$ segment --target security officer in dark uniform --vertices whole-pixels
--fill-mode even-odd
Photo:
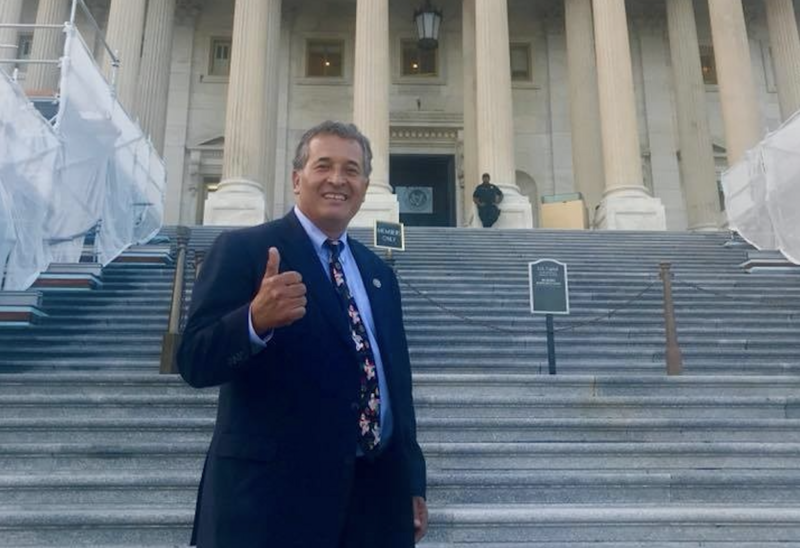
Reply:
[[[500,211],[498,204],[503,200],[503,193],[498,187],[490,182],[490,176],[487,172],[482,175],[482,182],[475,190],[473,194],[473,200],[478,209],[479,216],[483,226],[485,228],[492,227],[499,217]]]

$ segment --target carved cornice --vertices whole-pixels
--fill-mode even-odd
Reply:
[[[453,128],[431,127],[392,127],[390,131],[390,138],[393,143],[412,143],[417,144],[424,143],[431,144],[433,143],[454,145],[458,142],[459,129]]]

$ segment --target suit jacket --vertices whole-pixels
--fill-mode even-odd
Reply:
[[[193,388],[220,386],[217,420],[200,485],[193,535],[199,547],[336,548],[352,485],[357,435],[358,366],[346,316],[303,227],[292,212],[278,221],[222,234],[210,249],[194,287],[188,321],[177,356],[181,375]],[[425,462],[416,438],[410,366],[397,280],[392,270],[364,246],[350,238],[349,244],[368,292],[392,407],[394,430],[385,453],[378,457],[386,471],[375,495],[405,497],[410,508],[412,495],[425,496]],[[299,271],[308,290],[307,315],[289,326],[276,329],[265,350],[254,354],[249,336],[248,311],[265,271],[270,246],[281,251],[280,271]],[[372,526],[381,529],[380,515]]]

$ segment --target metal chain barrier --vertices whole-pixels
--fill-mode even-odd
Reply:
[[[706,293],[712,295],[740,303],[745,302],[759,303],[782,308],[786,308],[786,304],[784,300],[756,298],[746,296],[736,296],[706,288],[694,283],[682,280],[676,277],[675,277],[673,282],[678,285],[696,290],[702,293]]]
[[[413,284],[397,274],[398,280],[418,295],[439,309],[446,313],[467,323],[485,328],[506,334],[517,335],[522,334],[518,331],[514,331],[498,327],[494,325],[471,318],[453,310],[439,303],[431,297],[414,286]],[[585,321],[569,325],[555,330],[555,332],[562,332],[571,331],[587,325],[595,324],[607,320],[637,301],[642,297],[659,282],[654,280],[632,298],[626,301],[616,308],[608,312]]]
[[[648,291],[658,284],[658,281],[653,281],[635,296],[622,304],[622,305],[610,311],[605,314],[586,321],[573,324],[554,330],[555,333],[571,331],[587,325],[592,325],[611,318],[619,312],[624,310],[644,296]]]

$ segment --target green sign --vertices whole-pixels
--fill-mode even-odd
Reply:
[[[537,261],[529,263],[529,275],[531,314],[569,315],[568,277],[566,264],[552,259],[542,259]]]
[[[401,223],[394,223],[386,221],[376,221],[374,231],[374,246],[378,248],[382,248],[401,251],[405,250],[404,239],[404,225]]]

